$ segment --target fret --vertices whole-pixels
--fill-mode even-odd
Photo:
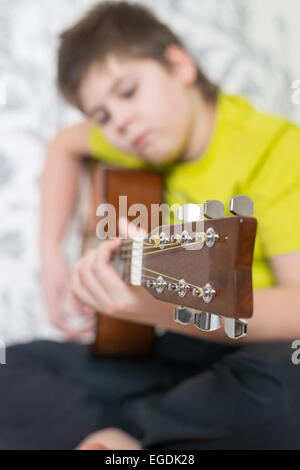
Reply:
[[[142,277],[143,255],[143,239],[137,239],[135,240],[126,240],[122,241],[120,246],[116,253],[113,263],[123,281],[133,285],[137,286],[142,284]],[[132,263],[132,259],[134,259],[134,263]]]
[[[125,240],[121,242],[120,246],[117,251],[115,258],[113,262],[114,267],[116,268],[122,280],[127,283],[130,283],[131,258],[132,256],[132,241],[128,240]]]
[[[130,283],[133,285],[138,286],[142,285],[142,279],[143,257],[143,239],[137,239],[132,241],[131,252],[130,278]],[[133,258],[134,262],[132,264],[132,260]]]

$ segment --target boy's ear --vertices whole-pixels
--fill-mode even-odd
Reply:
[[[167,47],[165,51],[165,57],[170,65],[172,70],[178,77],[184,85],[188,86],[192,86],[196,81],[198,72],[196,64],[186,50],[178,45],[172,44]]]

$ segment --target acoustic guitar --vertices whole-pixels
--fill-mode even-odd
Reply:
[[[143,286],[152,295],[160,300],[179,305],[174,312],[174,320],[183,326],[192,323],[203,331],[213,331],[221,327],[224,319],[224,330],[230,338],[237,339],[246,336],[247,320],[253,314],[252,267],[253,255],[257,224],[256,218],[251,217],[253,210],[253,203],[247,196],[239,195],[230,200],[229,209],[233,216],[226,218],[223,204],[216,200],[207,201],[203,204],[186,204],[178,209],[177,219],[182,223],[171,225],[160,225],[144,239],[123,240],[113,263],[123,280],[129,284]],[[92,208],[93,220],[84,238],[86,247],[91,245],[87,241],[89,237],[99,242],[95,237],[97,221],[96,210],[100,201],[112,203],[119,213],[119,195],[128,195],[128,207],[135,202],[144,203],[149,209],[151,203],[161,204],[163,197],[163,186],[161,174],[142,171],[97,167],[92,176]],[[155,336],[153,327],[110,318],[100,313],[97,316],[97,335],[91,351],[97,355],[146,355],[151,352]]]
[[[86,159],[82,162],[87,163],[87,168],[90,186],[88,207],[89,215],[84,229],[82,249],[83,253],[88,247],[94,247],[100,242],[96,235],[96,229],[99,218],[96,214],[100,202],[111,204],[116,208],[117,219],[120,212],[119,196],[127,196],[127,204],[128,208],[136,203],[144,203],[148,213],[148,219],[141,223],[141,228],[146,229],[151,226],[151,204],[161,204],[163,200],[163,179],[161,173],[146,171],[141,171],[119,168],[111,168],[93,160]],[[155,338],[154,328],[152,327],[122,320],[117,320],[100,313],[96,314],[96,329],[95,340],[92,346],[92,354],[97,355],[134,356],[145,356],[151,354]],[[135,217],[128,215],[129,222]],[[118,235],[118,223],[117,227],[116,235]]]

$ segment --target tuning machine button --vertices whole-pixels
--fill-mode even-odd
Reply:
[[[163,232],[162,231],[159,235],[159,247],[160,249],[164,249],[166,244],[171,240],[166,236],[167,235]]]
[[[194,314],[194,309],[182,306],[174,309],[174,321],[182,325],[187,325],[191,323],[192,323]]]
[[[191,287],[184,281],[186,280],[183,279],[179,280],[177,287],[177,292],[180,297],[185,297],[186,293],[187,295],[187,290]]]
[[[212,227],[209,227],[206,231],[206,242],[205,242],[207,246],[208,247],[210,248],[214,246],[215,242],[219,239],[219,236]]]
[[[202,297],[204,302],[206,303],[210,303],[213,299],[216,294],[216,293],[215,289],[211,286],[212,285],[208,283],[204,285],[203,290],[203,295]]]
[[[172,282],[169,282],[168,285],[168,290],[171,291],[177,291],[177,287],[178,287],[176,283]]]
[[[155,279],[150,279],[146,281],[146,286],[149,288],[155,288],[158,294],[162,294],[165,288],[166,286],[167,288],[168,282],[161,276],[159,276]]]
[[[209,219],[223,218],[225,215],[225,210],[224,205],[221,201],[217,200],[207,200],[204,204],[203,206],[204,216]]]
[[[156,290],[158,294],[162,294],[165,288],[168,284],[162,276],[158,276],[156,280]]]
[[[221,316],[216,314],[212,314],[208,312],[200,312],[194,314],[194,325],[201,330],[206,331],[214,331],[220,328],[222,324],[222,318]]]
[[[243,195],[239,195],[231,198],[229,204],[229,210],[233,215],[242,216],[250,216],[252,215],[254,211],[254,207],[252,199],[247,196]]]
[[[178,208],[177,213],[177,219],[184,222],[190,222],[199,221],[203,220],[204,216],[203,211],[203,206],[198,204],[196,204],[188,203],[183,205]]]
[[[181,234],[181,245],[183,246],[187,246],[189,242],[193,241],[192,240],[192,238],[187,231],[183,231]]]
[[[150,235],[149,240],[148,238],[149,243],[154,245],[155,247],[159,246],[160,242],[160,234],[158,233],[152,233],[154,234]]]
[[[232,339],[238,339],[242,338],[246,336],[247,328],[247,321],[243,319],[228,318],[224,318],[224,329],[228,337]]]

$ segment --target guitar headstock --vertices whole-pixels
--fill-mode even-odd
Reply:
[[[211,331],[221,327],[223,315],[225,331],[232,338],[239,338],[245,336],[247,323],[245,319],[252,316],[253,308],[252,273],[252,264],[257,222],[255,218],[249,217],[253,212],[253,203],[247,196],[236,196],[230,200],[229,209],[235,216],[224,218],[224,205],[218,201],[208,201],[202,205],[187,204],[180,207],[177,216],[183,223],[167,226],[161,226],[154,230],[143,243],[133,242],[132,253],[131,282],[145,287],[157,299],[182,306],[175,309],[175,321],[185,325],[193,322],[196,327],[206,331]]]

